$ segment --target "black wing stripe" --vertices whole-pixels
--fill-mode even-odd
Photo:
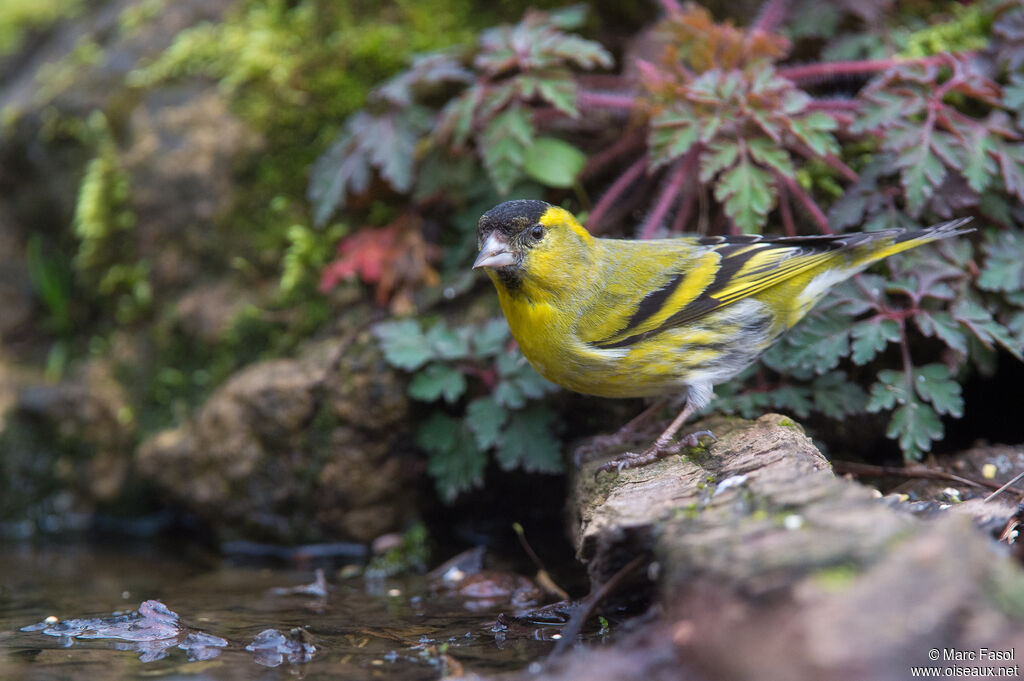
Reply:
[[[676,319],[685,314],[693,314],[683,320],[699,317],[705,311],[715,308],[719,303],[710,294],[722,289],[756,250],[749,253],[744,253],[737,256],[723,259],[710,285],[695,299],[670,317],[657,328],[610,343],[598,343],[597,346],[603,349],[612,349],[626,347],[640,342],[648,338],[680,324]],[[688,313],[693,310],[696,314]]]
[[[890,234],[880,232],[867,234],[810,236],[765,238],[758,235],[735,235],[724,237],[705,237],[700,240],[702,244],[715,246],[714,250],[723,257],[711,284],[692,301],[672,315],[656,328],[612,342],[594,343],[595,348],[610,349],[628,347],[672,328],[686,324],[731,301],[717,297],[753,256],[768,248],[779,247],[792,249],[792,256],[807,255],[852,247]],[[685,275],[677,275],[667,286],[646,296],[623,331],[637,327],[661,308]],[[747,274],[756,275],[774,269],[786,269],[785,265],[776,262]]]
[[[686,277],[685,273],[677,273],[665,286],[650,293],[642,300],[624,328],[616,333],[616,335],[635,329],[648,319],[659,312],[667,300],[675,291]]]

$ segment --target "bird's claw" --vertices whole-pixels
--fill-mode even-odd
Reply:
[[[673,443],[662,443],[656,442],[642,452],[625,452],[614,458],[600,465],[595,471],[595,478],[600,472],[614,470],[619,473],[626,469],[643,467],[667,456],[678,454],[683,450],[700,446],[700,437],[709,437],[714,442],[718,440],[711,431],[707,430],[692,432]]]

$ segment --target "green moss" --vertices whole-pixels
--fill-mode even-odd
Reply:
[[[74,266],[79,273],[98,278],[98,273],[111,258],[116,257],[110,252],[116,248],[110,243],[118,233],[134,226],[135,216],[126,209],[129,191],[128,177],[120,165],[115,144],[105,114],[96,110],[89,118],[88,126],[97,154],[87,166],[79,188],[73,222],[73,231],[79,242],[79,248],[74,260]]]
[[[692,502],[684,507],[677,508],[674,515],[678,518],[683,518],[689,520],[695,519],[699,516],[701,509],[697,502]]]
[[[64,57],[55,61],[41,65],[38,72],[37,79],[38,88],[34,96],[34,100],[39,103],[48,103],[57,95],[74,85],[82,76],[83,70],[98,63],[103,55],[103,48],[88,36],[77,42],[72,50]]]
[[[800,427],[793,420],[788,417],[785,417],[779,421],[778,425],[782,427],[795,428]]]
[[[844,564],[821,569],[814,574],[813,578],[816,584],[825,591],[835,592],[842,591],[849,587],[854,581],[859,573],[856,567],[852,565]]]
[[[73,260],[73,270],[87,297],[112,310],[117,322],[124,324],[135,322],[149,312],[153,299],[152,290],[148,280],[149,268],[147,263],[133,260],[134,249],[126,245],[125,234],[135,226],[135,215],[128,207],[130,187],[128,175],[122,167],[107,119],[100,111],[94,111],[78,134],[96,149],[96,155],[88,164],[79,187],[73,221],[73,232],[78,242],[78,248]]]
[[[946,21],[915,31],[908,36],[906,46],[900,56],[918,58],[945,52],[955,52],[984,49],[991,38],[991,25],[993,20],[992,5],[983,2],[969,5],[951,2],[949,6],[952,17]]]
[[[417,522],[404,533],[399,544],[382,555],[372,559],[365,572],[366,578],[383,578],[411,572],[422,572],[426,567],[429,557],[429,537],[426,526],[422,523]]]
[[[299,224],[290,226],[287,232],[288,246],[282,259],[282,269],[279,287],[283,300],[298,300],[316,290],[320,272],[334,254],[336,244],[346,230],[343,225],[333,225],[325,230],[314,230]]]
[[[20,48],[27,34],[33,31],[43,30],[62,19],[72,18],[80,12],[84,3],[80,0],[4,0],[0,5],[0,58],[14,53]]]
[[[149,328],[149,340],[152,353],[150,361],[125,364],[118,368],[117,377],[131,392],[138,411],[137,416],[142,437],[178,422],[206,401],[212,391],[241,367],[261,360],[287,355],[330,319],[331,311],[328,301],[319,295],[306,300],[276,303],[265,307],[250,305],[240,309],[218,342],[211,343],[184,336],[173,325],[173,314]],[[103,355],[109,352],[103,340],[93,342],[92,352]]]
[[[219,226],[236,256],[252,264],[263,276],[279,271],[284,257],[281,290],[292,299],[316,294],[309,272],[319,257],[312,247],[309,212],[305,196],[310,166],[331,141],[348,115],[365,105],[369,90],[407,65],[412,54],[476,42],[476,32],[500,18],[466,0],[392,0],[382,3],[338,3],[326,0],[246,0],[219,23],[204,23],[182,30],[163,54],[128,75],[129,84],[146,89],[173,78],[199,76],[214,78],[230,100],[233,111],[265,139],[265,147],[239,177],[235,208],[226,212]]]
[[[122,37],[131,37],[145,24],[159,15],[165,6],[165,0],[142,0],[125,8],[118,17],[118,27]]]

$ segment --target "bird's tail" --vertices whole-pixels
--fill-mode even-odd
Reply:
[[[913,230],[895,230],[880,232],[867,233],[863,235],[869,237],[861,265],[866,266],[877,261],[912,248],[934,241],[968,233],[975,231],[974,227],[964,227],[972,219],[968,217],[939,224],[925,229]]]

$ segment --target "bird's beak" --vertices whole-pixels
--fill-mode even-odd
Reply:
[[[476,269],[484,267],[490,267],[494,268],[507,266],[515,263],[515,258],[509,247],[508,241],[502,234],[497,231],[493,231],[488,237],[481,248],[478,256],[473,264],[472,268]]]

